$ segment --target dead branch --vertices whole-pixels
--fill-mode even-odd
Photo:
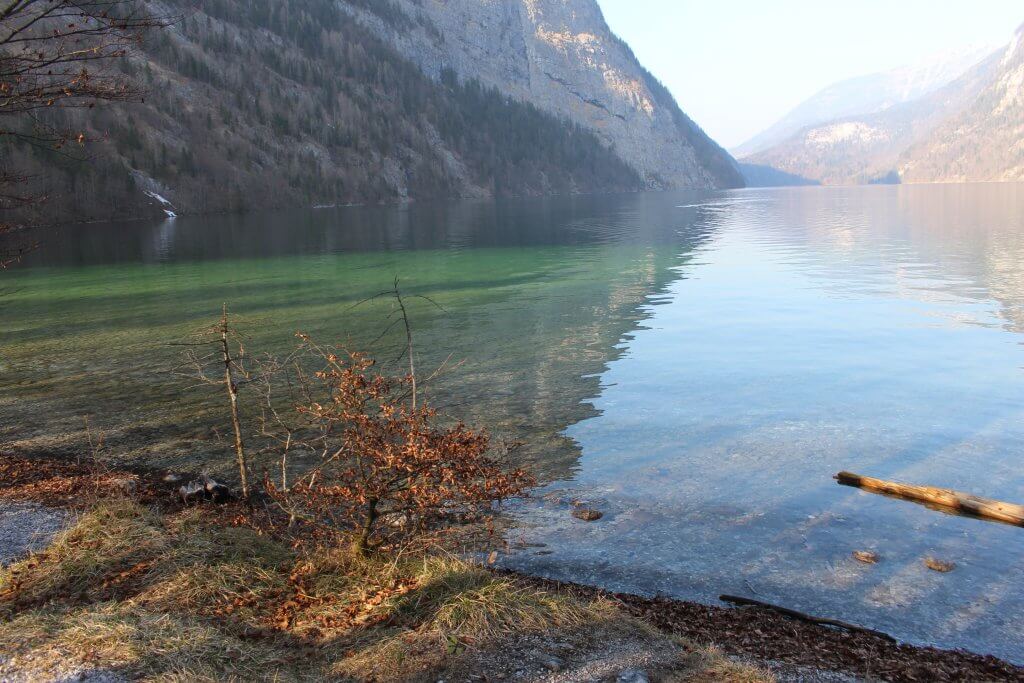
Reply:
[[[892,636],[883,632],[838,620],[829,618],[822,618],[755,599],[729,595],[722,595],[718,598],[722,601],[742,606],[750,606],[768,609],[793,618],[810,623],[840,628],[848,631],[869,634],[886,640],[893,643],[898,642]]]

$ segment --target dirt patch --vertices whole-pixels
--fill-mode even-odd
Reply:
[[[42,459],[30,459],[0,453],[0,500],[29,501],[53,508],[66,508],[83,509],[101,499],[116,495],[129,495],[145,502],[170,501],[172,488],[162,480],[164,474],[157,472],[117,470],[91,464]]]

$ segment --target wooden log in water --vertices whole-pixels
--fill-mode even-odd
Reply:
[[[754,599],[729,595],[721,595],[719,600],[742,606],[750,606],[768,609],[793,618],[810,623],[835,627],[854,632],[865,633],[895,643],[896,639],[886,633],[835,619],[818,617],[791,609]]]
[[[863,476],[843,471],[833,477],[841,484],[897,497],[912,501],[946,508],[981,518],[996,520],[1019,526],[1024,526],[1024,505],[1013,504],[985,498],[953,490],[926,486],[911,485]]]

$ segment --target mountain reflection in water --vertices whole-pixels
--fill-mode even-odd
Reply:
[[[226,418],[219,400],[172,373],[178,353],[166,344],[215,319],[223,300],[231,303],[252,351],[286,350],[296,330],[361,349],[377,336],[391,304],[351,305],[388,287],[397,275],[409,293],[429,295],[445,309],[415,303],[412,313],[421,367],[435,367],[449,355],[462,363],[431,389],[433,402],[505,439],[526,442],[520,457],[536,466],[549,494],[515,510],[524,527],[512,539],[549,544],[542,555],[522,547],[504,561],[514,566],[568,579],[707,600],[730,591],[864,624],[911,640],[966,647],[1024,662],[1024,633],[1017,617],[1024,609],[1024,536],[1020,529],[937,513],[922,507],[838,487],[830,477],[840,469],[1024,502],[1024,474],[1019,455],[1024,439],[1024,185],[971,185],[757,190],[345,208],[127,224],[76,226],[57,233],[22,267],[0,275],[6,325],[0,337],[0,440],[22,453],[75,453],[84,441],[83,416],[106,433],[110,457],[159,467],[188,468],[208,459],[229,470],[228,446],[218,440]],[[607,513],[598,523],[584,523],[568,515],[568,501],[580,496]],[[931,573],[922,563],[929,554],[958,564],[950,574]],[[853,550],[875,550],[883,560],[869,567],[850,558]],[[390,361],[402,342],[395,336],[373,351]]]

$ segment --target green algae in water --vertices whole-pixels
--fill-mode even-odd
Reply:
[[[206,254],[207,259],[60,265],[47,264],[47,253],[4,278],[14,292],[3,302],[9,323],[2,344],[4,374],[10,389],[0,401],[4,439],[20,452],[74,455],[84,449],[84,419],[105,435],[107,456],[116,462],[172,469],[209,468],[230,475],[225,408],[217,391],[195,383],[182,366],[182,347],[173,345],[217,320],[222,303],[228,304],[249,353],[288,353],[299,330],[320,341],[371,352],[383,362],[398,356],[403,340],[397,332],[377,341],[394,304],[385,298],[365,302],[400,278],[409,299],[419,368],[436,368],[450,356],[454,369],[429,389],[431,401],[456,417],[487,427],[497,438],[525,442],[522,459],[540,465],[545,477],[568,476],[579,452],[561,433],[565,426],[593,412],[585,402],[599,391],[596,376],[617,353],[616,344],[643,316],[639,307],[677,273],[672,270],[686,261],[685,240],[670,233],[663,249],[642,242],[576,233],[574,244],[507,245],[456,249],[430,243],[427,248],[233,257],[231,253]],[[234,225],[213,218],[193,220],[186,228],[203,235]],[[332,230],[339,215],[330,211],[319,229]],[[294,218],[282,213],[273,224],[285,231]],[[82,239],[95,239],[94,226],[81,226]],[[256,397],[250,397],[247,417],[252,428]],[[136,230],[159,231],[159,226],[134,226]],[[111,226],[110,232],[131,230],[133,226]],[[546,226],[557,235],[565,224]]]
[[[1024,537],[1018,530],[839,488],[830,477],[840,469],[966,490],[1005,500],[1024,501],[1024,475],[1019,456],[1024,439],[1024,185],[749,190],[708,195],[666,194],[362,208],[74,228],[15,271],[0,274],[4,318],[0,330],[0,443],[23,452],[81,452],[84,418],[107,431],[111,459],[182,470],[210,462],[230,476],[226,407],[219,393],[172,374],[181,350],[167,345],[215,321],[225,300],[238,315],[250,352],[286,351],[296,330],[362,348],[376,338],[391,307],[386,300],[351,308],[401,277],[405,292],[430,296],[445,309],[412,298],[420,368],[434,367],[450,354],[463,363],[430,390],[435,404],[504,438],[527,442],[520,456],[559,494],[522,503],[515,540],[548,544],[542,556],[525,546],[511,561],[528,570],[609,587],[712,601],[719,593],[755,591],[764,599],[874,627],[914,641],[966,647],[1023,661]],[[579,497],[605,514],[597,522],[579,522],[563,502]],[[926,553],[956,562],[957,571],[941,576],[921,564]],[[849,557],[855,548],[873,548],[885,560],[868,568]],[[373,349],[385,363],[399,355],[400,333]]]

